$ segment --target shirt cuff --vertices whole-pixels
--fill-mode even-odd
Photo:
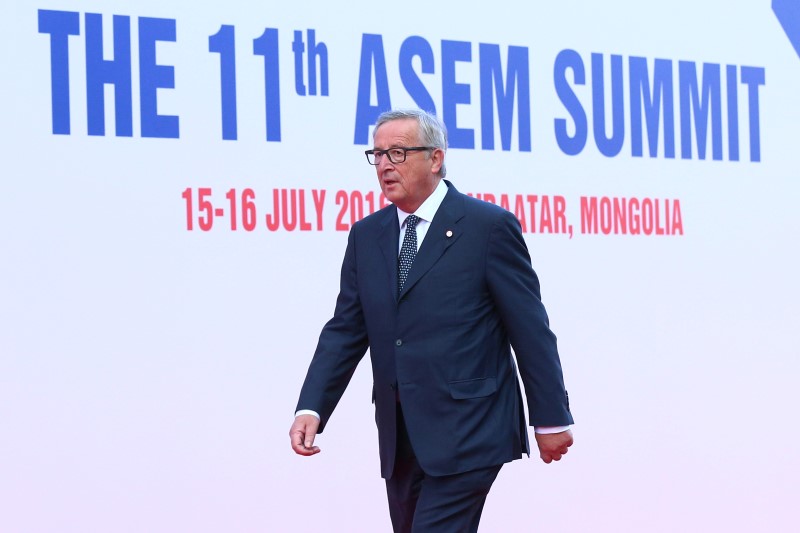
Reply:
[[[560,433],[566,431],[570,429],[569,425],[565,426],[543,427],[534,427],[534,432],[537,434],[551,434]]]
[[[312,410],[308,410],[304,409],[305,410],[299,410],[295,413],[295,417],[303,415],[311,415],[315,417],[319,420],[320,420],[320,415],[316,412]]]

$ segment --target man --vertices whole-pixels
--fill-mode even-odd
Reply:
[[[321,433],[366,349],[370,348],[382,475],[386,481],[392,523],[396,532],[476,531],[487,494],[502,465],[529,452],[523,403],[511,346],[516,355],[541,458],[547,463],[560,459],[572,443],[571,418],[557,350],[518,221],[509,211],[459,193],[445,177],[446,132],[438,119],[431,114],[416,110],[386,112],[379,117],[373,133],[374,147],[365,154],[376,168],[381,190],[392,204],[352,226],[342,267],[340,291],[333,317],[324,327],[299,398],[297,415],[290,431],[292,447],[298,455],[316,455],[315,434]]]

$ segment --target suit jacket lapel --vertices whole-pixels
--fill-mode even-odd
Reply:
[[[434,217],[411,267],[402,292],[400,296],[411,290],[416,283],[438,260],[445,252],[461,235],[461,229],[458,223],[464,215],[462,195],[447,181],[448,192]],[[395,252],[395,283],[397,274],[396,257]]]
[[[382,227],[378,236],[378,245],[381,251],[385,261],[388,284],[388,289],[393,299],[397,299],[398,273],[398,253],[399,231],[400,231],[396,207],[387,210],[387,215],[381,223]]]

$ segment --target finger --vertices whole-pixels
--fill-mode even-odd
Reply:
[[[312,443],[308,443],[307,439],[303,444],[303,448],[305,452],[305,455],[312,455],[318,453],[319,453],[320,449],[318,446],[313,446],[313,441]]]
[[[303,437],[303,432],[293,426],[290,430],[290,438],[292,447],[297,447],[302,443]]]
[[[304,435],[302,431],[298,429],[293,429],[290,433],[291,443],[292,449],[297,453],[301,455],[307,455],[305,446],[304,445]]]
[[[320,448],[316,446],[306,447],[301,436],[298,436],[292,443],[292,448],[296,453],[300,455],[307,456],[313,455],[320,452]]]
[[[319,424],[315,418],[302,416],[296,418],[290,429],[290,437],[292,448],[297,454],[305,456],[313,455],[320,452],[320,448],[313,445]]]
[[[304,438],[304,444],[305,448],[310,449],[313,447],[314,439],[315,441],[316,432],[314,429],[307,427]]]
[[[311,455],[317,453],[320,451],[319,447],[314,446],[314,442],[319,426],[319,422],[315,419],[309,423],[305,425],[304,440],[304,445],[306,449],[311,451]]]

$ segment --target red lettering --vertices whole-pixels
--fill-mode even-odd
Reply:
[[[566,206],[566,199],[562,196],[554,196],[554,229],[556,233],[565,233],[567,230],[567,225],[565,212]]]
[[[583,196],[580,198],[581,228],[581,233],[597,233],[598,229],[598,212],[597,197],[587,197]]]
[[[346,192],[342,190],[338,190],[335,198],[336,204],[342,206],[336,219],[335,227],[336,231],[349,231],[349,226],[344,222],[343,222],[346,211],[347,213],[348,201],[348,196]]]
[[[653,204],[651,199],[645,198],[642,202],[642,228],[643,232],[647,235],[651,235],[653,231]]]
[[[299,206],[299,218],[300,222],[299,229],[302,231],[311,231],[311,224],[306,220],[305,211],[305,191],[301,189],[299,192],[299,198],[298,202]]]
[[[549,198],[546,194],[542,198],[541,208],[540,229],[540,233],[553,233],[553,228]]]
[[[520,223],[522,232],[525,233],[527,232],[527,226],[525,218],[525,214],[524,201],[522,195],[516,195],[514,214]]]
[[[530,224],[531,228],[530,229],[531,233],[535,233],[537,225],[535,220],[536,212],[536,205],[538,201],[538,195],[527,195],[527,200],[530,207]]]
[[[677,234],[684,235],[684,231],[682,221],[682,216],[679,199],[675,199],[673,202],[672,222],[672,233]]]
[[[273,201],[274,213],[273,215],[267,214],[266,217],[266,224],[269,231],[277,231],[280,225],[280,204],[279,197],[280,191],[277,189],[273,189]]]
[[[312,195],[315,208],[316,216],[316,227],[317,231],[323,231],[323,212],[326,190],[312,190]]]

